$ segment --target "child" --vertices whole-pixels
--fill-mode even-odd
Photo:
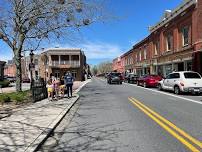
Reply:
[[[51,101],[53,100],[53,96],[54,86],[51,81],[52,80],[48,80],[47,84],[48,94],[48,100]]]
[[[59,98],[60,86],[60,81],[61,80],[57,79],[54,81],[54,84],[55,96],[57,100]]]
[[[60,82],[60,93],[61,97],[64,97],[65,86],[64,83],[64,78],[63,76]]]

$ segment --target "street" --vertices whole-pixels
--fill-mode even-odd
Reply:
[[[202,138],[202,128],[201,130],[202,123],[201,102],[202,96],[195,96],[187,95],[177,96],[172,93],[164,92],[159,92],[155,89],[149,89],[128,84],[118,85],[108,85],[104,79],[93,78],[91,82],[86,85],[80,92],[80,98],[77,103],[78,109],[75,113],[71,121],[67,124],[65,130],[60,132],[61,136],[54,147],[50,147],[49,151],[69,151],[74,152],[79,151],[98,151],[143,152],[187,152],[191,151],[196,152],[202,150],[202,146],[201,142]]]
[[[6,93],[15,92],[16,87],[16,83],[11,83],[9,87],[3,88],[1,89],[0,93],[3,93],[1,92]],[[22,83],[22,89],[23,91],[31,89],[30,88],[30,83]]]

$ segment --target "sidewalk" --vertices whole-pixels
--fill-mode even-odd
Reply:
[[[57,125],[64,116],[79,98],[77,93],[86,83],[90,82],[90,80],[83,82],[75,82],[74,87],[74,97],[69,99],[65,98],[58,101],[53,101],[51,102],[46,99],[42,101],[33,104],[27,107],[18,109],[9,117],[4,118],[0,120],[0,151],[12,151],[17,152],[26,151],[30,152],[35,150],[40,143],[44,140]]]
[[[17,91],[15,89],[15,83],[12,83],[10,87],[2,88],[0,89],[0,93],[4,92],[2,93],[9,93]],[[31,89],[30,88],[30,83],[23,83],[22,85],[22,89],[23,91]],[[73,90],[75,90],[84,82],[79,81],[75,81],[74,83]]]

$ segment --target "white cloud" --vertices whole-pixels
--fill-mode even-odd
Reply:
[[[122,51],[123,51],[121,47],[119,45],[115,44],[108,43],[106,42],[92,41],[89,41],[81,43],[83,42],[81,42],[76,44],[64,44],[58,43],[56,42],[48,45],[47,43],[45,46],[45,48],[55,47],[68,48],[80,48],[84,51],[86,56],[88,60],[111,60],[117,57],[118,57],[123,54]],[[9,50],[4,48],[4,53],[2,48],[0,51],[0,60],[6,61],[12,59],[12,52]],[[41,53],[41,50],[40,50],[35,53]]]
[[[84,51],[87,58],[88,59],[102,59],[111,60],[121,55],[122,55],[121,48],[119,45],[107,43],[105,42],[99,42],[87,41],[89,42],[85,42],[78,44],[74,45],[68,44],[64,44],[54,43],[50,46],[54,47],[69,48],[73,47],[74,48],[80,48]]]
[[[121,50],[120,46],[112,44],[100,42],[88,42],[84,44],[81,44],[81,48],[84,50],[86,55],[88,59],[113,59],[121,55]]]

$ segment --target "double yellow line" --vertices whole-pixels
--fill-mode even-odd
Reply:
[[[153,120],[159,125],[163,128],[169,133],[177,139],[188,148],[193,152],[199,152],[201,151],[197,148],[195,147],[198,146],[200,148],[202,148],[202,143],[198,140],[193,137],[181,129],[179,128],[171,122],[158,114],[158,113],[154,111],[147,106],[142,103],[136,99],[131,97],[127,99],[143,112]],[[196,145],[193,145],[194,144]]]

